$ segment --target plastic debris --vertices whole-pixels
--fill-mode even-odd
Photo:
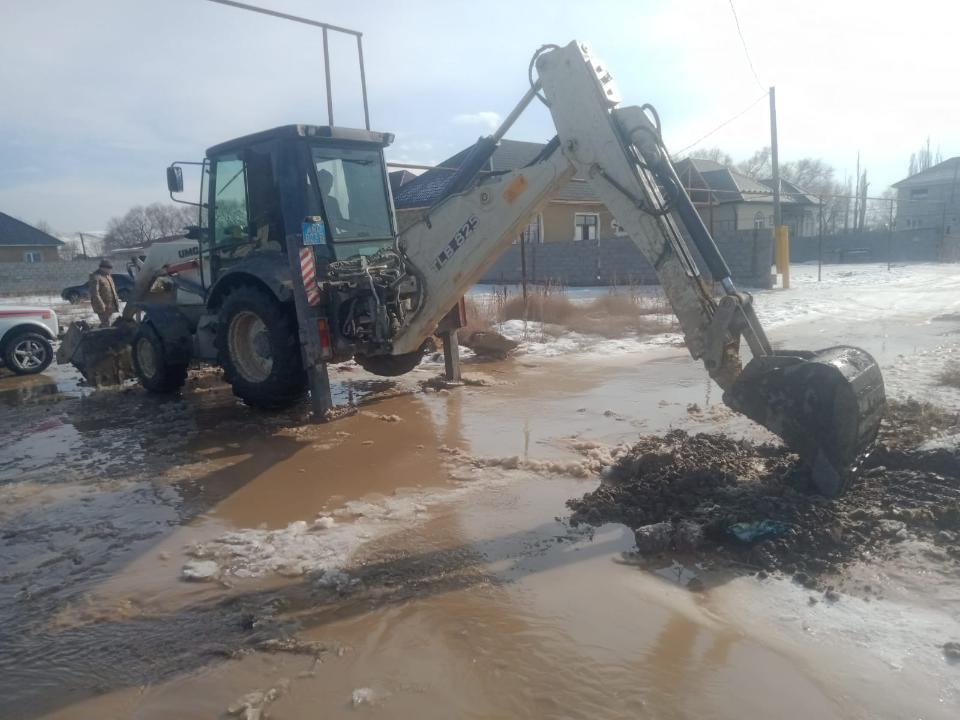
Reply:
[[[787,525],[782,522],[766,519],[761,521],[751,522],[741,522],[730,526],[729,531],[734,537],[742,542],[752,542],[767,537],[774,537],[784,533],[787,529]]]

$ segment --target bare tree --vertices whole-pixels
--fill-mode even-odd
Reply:
[[[867,199],[869,184],[867,180],[867,171],[865,167],[859,179],[857,194],[858,208],[858,216],[856,219],[856,225],[858,230],[862,231],[865,227],[867,208]]]
[[[33,225],[36,229],[49,235],[55,236],[55,232],[48,222],[41,220],[36,221]]]
[[[887,188],[881,194],[879,198],[874,198],[867,200],[867,206],[865,227],[868,229],[884,229],[888,228],[892,216],[891,207],[895,208],[896,192],[893,188]]]
[[[728,167],[732,167],[734,163],[732,157],[727,153],[718,147],[710,147],[712,148],[700,149],[691,151],[686,157],[697,159],[713,161]]]
[[[105,249],[110,250],[121,248],[138,247],[160,238],[181,234],[187,226],[196,223],[196,209],[188,206],[174,205],[163,205],[155,203],[145,207],[137,206],[130,209],[124,216],[112,218],[107,225],[107,231],[104,241]]]
[[[772,174],[771,153],[770,147],[766,146],[755,152],[747,159],[736,164],[735,169],[742,174],[755,179],[769,178]]]
[[[931,151],[931,143],[928,135],[925,146],[920,148],[917,152],[911,154],[909,165],[908,175],[912,176],[929,168],[934,164],[933,155]],[[937,162],[940,161],[939,149],[937,153],[938,157]]]

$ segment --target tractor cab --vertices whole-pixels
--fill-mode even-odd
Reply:
[[[396,227],[383,150],[394,140],[391,134],[326,126],[288,125],[234,139],[209,148],[203,162],[198,225],[189,236],[198,241],[203,285],[209,289],[226,271],[257,253],[272,252],[287,255],[291,245],[312,247],[318,265],[357,256],[370,256],[395,243]],[[171,195],[183,190],[181,162],[168,167],[168,184]]]
[[[422,302],[422,289],[397,246],[397,230],[383,150],[394,140],[391,134],[327,126],[288,125],[234,139],[209,148],[200,166],[202,173],[197,226],[190,228],[186,247],[169,243],[150,249],[147,265],[166,268],[177,291],[177,306],[199,338],[194,357],[217,357],[214,319],[238,288],[256,287],[268,291],[282,312],[293,314],[300,329],[306,368],[356,357],[387,356],[390,363],[391,342],[408,315]],[[182,161],[166,169],[171,197],[183,190]],[[402,368],[419,360],[419,353],[402,358]],[[371,363],[373,370],[394,374],[394,365],[383,369]]]

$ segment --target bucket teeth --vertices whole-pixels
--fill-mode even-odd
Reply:
[[[885,406],[883,379],[876,361],[866,352],[855,347],[839,346],[815,352],[803,351],[781,351],[771,355],[754,358],[724,395],[724,403],[778,435],[811,466],[814,482],[823,494],[831,496],[844,492],[860,461],[875,439]]]

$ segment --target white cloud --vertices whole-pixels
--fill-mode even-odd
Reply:
[[[493,131],[497,129],[501,122],[501,117],[498,112],[490,111],[478,111],[480,112],[458,114],[453,117],[453,122],[458,125],[481,126]]]

